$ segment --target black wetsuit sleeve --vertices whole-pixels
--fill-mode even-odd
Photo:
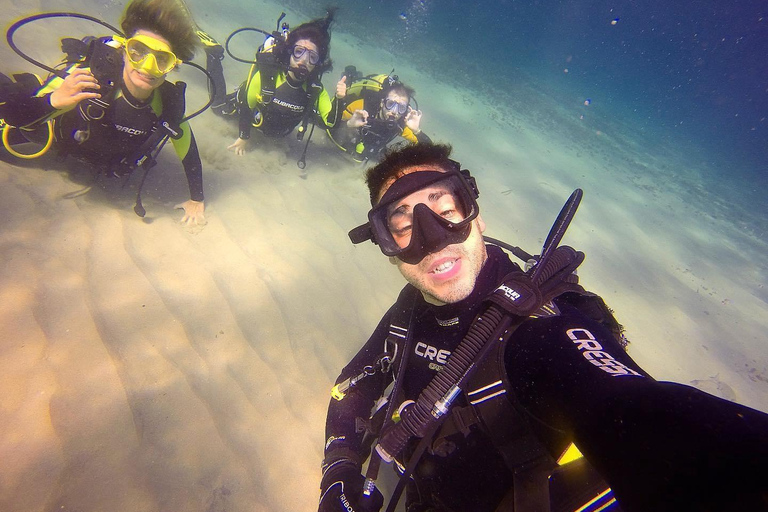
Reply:
[[[768,481],[765,477],[765,466],[768,459],[768,415],[680,384],[655,381],[636,365],[606,329],[576,313],[524,323],[515,333],[507,348],[505,362],[512,389],[519,402],[532,418],[531,424],[538,433],[550,428],[569,433],[587,459],[611,485],[622,509],[626,511],[731,510],[768,510]]]
[[[239,101],[239,138],[246,140],[250,138],[251,131],[253,120],[253,111],[248,105],[247,101]]]
[[[426,135],[423,131],[418,132],[420,133],[415,134],[417,141],[417,143],[431,143],[432,141],[430,137]]]
[[[195,201],[204,201],[202,170],[202,165],[201,160],[194,135],[190,130],[191,141],[187,153],[182,160],[182,164],[186,175],[190,192],[190,198]]]
[[[50,93],[39,97],[16,91],[12,91],[7,95],[7,99],[2,99],[7,103],[3,107],[3,118],[10,125],[18,127],[33,127],[49,118],[57,110],[50,103]]]
[[[364,451],[368,448],[363,445],[364,432],[357,432],[356,426],[358,417],[368,421],[374,403],[380,398],[392,378],[391,373],[384,373],[378,372],[361,380],[355,387],[350,390],[342,400],[331,399],[328,410],[326,425],[326,437],[325,454],[340,450],[348,450],[357,454],[361,462],[368,456]],[[384,341],[388,335],[390,314],[388,312],[381,321],[367,342],[344,369],[336,380],[337,384],[349,378],[360,374],[366,366],[371,365],[383,353]]]

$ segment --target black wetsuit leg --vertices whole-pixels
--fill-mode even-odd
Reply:
[[[532,417],[531,424],[545,436],[548,429],[568,432],[589,461],[611,485],[624,511],[693,511],[768,510],[768,480],[765,469],[768,458],[768,415],[747,407],[721,399],[685,385],[654,381],[635,364],[606,329],[573,311],[565,311],[563,316],[524,323],[515,333],[505,355],[505,364],[512,388],[520,403]]]
[[[213,82],[214,90],[214,94],[211,108],[215,113],[220,114],[226,103],[227,89],[223,68],[222,61],[224,57],[224,48],[218,45],[216,46],[206,46],[205,51],[207,56],[206,65],[206,70],[210,75]]]

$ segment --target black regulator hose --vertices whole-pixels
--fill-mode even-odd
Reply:
[[[13,37],[17,29],[31,22],[36,21],[41,19],[66,17],[82,19],[96,23],[109,29],[119,36],[125,36],[120,30],[97,18],[87,15],[77,13],[65,12],[55,12],[53,13],[44,13],[31,16],[22,19],[16,22],[9,27],[6,33],[7,42],[10,48],[21,57],[36,66],[62,78],[66,78],[67,74],[65,71],[54,69],[30,57],[21,51],[13,41]]]
[[[433,424],[445,413],[438,404],[442,403],[452,387],[460,388],[470,368],[483,348],[489,349],[493,344],[488,340],[495,340],[501,337],[512,322],[512,318],[496,305],[490,305],[487,310],[474,321],[467,334],[448,360],[445,366],[421,393],[416,402],[401,412],[401,421],[388,431],[383,433],[376,449],[385,461],[390,461],[401,452],[412,437],[422,438]]]
[[[242,32],[249,31],[257,32],[265,35],[269,37],[275,37],[275,34],[268,32],[264,30],[252,27],[245,27],[236,30],[230,34],[227,38],[225,42],[225,50],[228,55],[234,60],[240,62],[248,64],[258,64],[258,62],[254,60],[248,60],[237,57],[230,52],[229,46],[231,39],[236,35]]]
[[[185,62],[182,64],[188,65],[197,69],[203,73],[206,77],[208,81],[209,87],[208,89],[209,93],[209,97],[208,101],[204,106],[193,113],[183,118],[181,122],[187,121],[199,115],[209,108],[212,104],[214,100],[216,92],[216,86],[214,81],[212,77],[208,71],[201,66],[195,63],[191,62]]]
[[[474,361],[482,361],[491,347],[495,346],[494,340],[500,340],[515,322],[519,323],[524,319],[516,319],[510,316],[495,304],[491,304],[485,312],[477,318],[457,349],[453,352],[446,365],[422,392],[416,402],[401,412],[401,421],[397,423],[387,432],[383,433],[375,450],[384,461],[389,453],[395,455],[403,450],[411,438],[415,436],[422,439],[394,489],[386,511],[393,512],[410,477],[429,443],[423,442],[431,438],[439,427],[452,402],[461,391],[462,387],[472,374],[475,366]]]

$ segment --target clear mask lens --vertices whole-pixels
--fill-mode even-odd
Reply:
[[[172,52],[163,50],[153,49],[146,44],[136,39],[127,39],[125,46],[127,55],[131,63],[138,69],[144,70],[154,75],[160,76],[168,73],[177,65],[177,57]]]
[[[384,196],[381,201],[369,214],[369,219],[374,238],[385,255],[398,257],[407,263],[415,264],[429,254],[440,250],[448,245],[463,242],[467,237],[471,229],[471,221],[476,218],[479,212],[474,192],[458,171],[444,173],[435,171],[417,171],[397,180],[407,180],[397,185],[402,189],[391,197]],[[408,187],[409,179],[414,187]]]
[[[460,198],[449,180],[444,180],[429,186],[418,193],[420,198],[427,199],[422,204],[429,208],[432,214],[445,221],[446,227],[457,225],[466,219],[465,211],[467,207]],[[406,198],[403,202],[398,201],[388,207],[387,222],[390,235],[397,246],[404,249],[410,245],[413,235],[416,211],[416,205],[412,205]]]
[[[403,115],[407,111],[408,105],[407,103],[399,103],[389,98],[386,98],[384,105],[387,110],[398,113],[398,114]]]
[[[296,45],[293,49],[293,55],[294,59],[298,61],[302,59],[306,53],[308,55],[308,59],[310,64],[314,66],[318,64],[320,60],[320,55],[315,51],[300,45]]]

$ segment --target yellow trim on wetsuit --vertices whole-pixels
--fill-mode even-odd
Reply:
[[[171,142],[180,160],[183,160],[186,156],[189,150],[191,143],[191,130],[189,122],[185,121],[179,125],[183,135],[178,139],[171,138]],[[161,115],[163,109],[162,100],[162,95],[157,87],[153,92],[150,105],[153,111],[159,118]]]
[[[606,496],[611,492],[610,487],[599,494],[579,508],[573,512],[584,512],[591,506]],[[611,500],[603,505],[599,508],[592,511],[593,512],[600,512],[607,509],[610,506],[616,503],[616,499],[612,498]]]
[[[316,103],[316,107],[319,114],[324,123],[328,126],[328,117],[333,107],[332,100],[327,92],[323,86],[323,88],[317,97]]]
[[[260,69],[251,74],[245,84],[247,105],[252,111],[263,106],[262,99],[263,101],[261,84]],[[332,109],[332,101],[324,87],[323,87],[314,106],[306,106],[309,108],[316,107],[322,120],[327,124],[329,115]],[[275,92],[287,81],[285,73],[281,71],[276,75],[274,88]],[[306,92],[308,86],[307,82],[303,82],[301,87]],[[259,127],[264,118],[262,114],[260,124],[254,124],[255,127]],[[254,69],[255,65],[253,65],[252,70]]]
[[[557,464],[562,466],[568,463],[583,457],[582,453],[574,443],[571,443],[567,448],[560,456],[557,461]]]
[[[248,106],[252,110],[262,103],[263,95],[262,97],[260,70],[257,69],[255,64],[251,66],[251,71],[245,85],[246,93],[246,99]],[[276,78],[275,89],[277,89],[277,79],[279,78],[280,74]]]
[[[414,133],[410,128],[406,126],[401,134],[401,138],[402,137],[409,141],[413,143],[417,143],[419,141]]]

